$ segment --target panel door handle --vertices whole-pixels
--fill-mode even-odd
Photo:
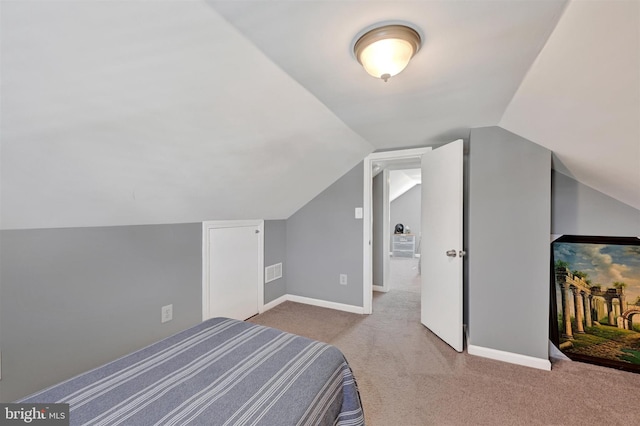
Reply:
[[[457,251],[454,249],[446,251],[446,255],[450,257],[456,257],[457,255]]]

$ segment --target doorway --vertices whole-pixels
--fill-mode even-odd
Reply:
[[[386,162],[383,167],[379,163],[374,164],[373,175],[372,212],[372,241],[373,291],[387,292],[393,287],[419,273],[419,262],[421,239],[421,170],[419,163],[413,164]]]
[[[364,161],[364,197],[363,220],[364,239],[363,244],[363,309],[365,314],[371,314],[373,310],[372,298],[373,284],[373,177],[382,171],[383,176],[393,169],[412,168],[420,167],[422,155],[431,151],[431,147],[419,148],[370,154]],[[388,249],[391,245],[391,234],[389,214],[388,209],[383,209],[382,238],[382,247]],[[388,273],[390,267],[388,255],[383,255],[383,276]],[[383,205],[389,205],[388,185],[383,185],[387,188],[383,191]],[[388,289],[388,274],[383,279],[381,290]]]
[[[462,246],[463,238],[463,160],[464,144],[463,140],[457,140],[434,149],[428,148],[370,154],[365,160],[364,168],[363,251],[363,312],[371,314],[373,309],[372,254],[372,178],[374,167],[382,167],[388,162],[394,161],[410,163],[420,158],[423,183],[421,187],[421,232],[426,236],[421,249],[421,272],[420,277],[421,291],[421,323],[457,351],[461,351],[463,346],[462,337],[463,284],[462,273],[464,251]]]

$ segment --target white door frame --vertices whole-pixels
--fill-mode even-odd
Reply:
[[[372,289],[375,291],[384,292],[388,292],[390,288],[389,279],[389,271],[390,263],[388,254],[391,246],[390,241],[390,207],[389,194],[390,172],[386,167],[379,173],[382,173],[383,184],[382,209],[382,220],[383,224],[382,228],[382,242],[381,242],[383,253],[383,270],[382,285],[377,285],[372,281]],[[372,214],[372,230],[375,221]],[[372,257],[373,255],[373,243],[375,243],[372,238]]]
[[[227,220],[225,221],[204,221],[202,224],[202,230],[203,234],[202,243],[202,315],[203,321],[210,318],[209,289],[209,237],[211,229],[245,227],[257,227],[259,231],[258,236],[259,241],[258,248],[258,282],[256,283],[258,290],[258,313],[264,313],[264,220]]]
[[[431,147],[418,148],[374,153],[367,156],[364,161],[364,175],[363,182],[364,186],[363,195],[363,299],[363,314],[372,314],[373,289],[372,258],[372,191],[373,187],[372,180],[374,163],[378,162],[416,159],[420,159],[422,155],[432,150]],[[388,223],[386,233],[390,232]]]

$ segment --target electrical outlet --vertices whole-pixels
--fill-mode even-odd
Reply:
[[[169,305],[163,306],[161,309],[161,323],[164,323],[172,320],[173,316],[172,309],[173,309],[173,305],[171,304]]]
[[[339,283],[342,285],[347,285],[347,275],[345,274],[340,274],[339,279]]]

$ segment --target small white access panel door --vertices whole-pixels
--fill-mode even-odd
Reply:
[[[435,334],[460,353],[463,349],[463,283],[462,276],[463,260],[463,140],[458,140],[422,155],[422,218],[421,229],[422,235],[421,274],[422,278],[421,299],[421,322]]]
[[[207,280],[204,284],[203,298],[207,298],[207,303],[203,303],[204,319],[215,317],[225,317],[244,320],[258,313],[260,308],[259,299],[263,276],[262,269],[262,226],[251,225],[247,226],[221,227],[208,227],[208,245],[205,249],[208,254]]]

